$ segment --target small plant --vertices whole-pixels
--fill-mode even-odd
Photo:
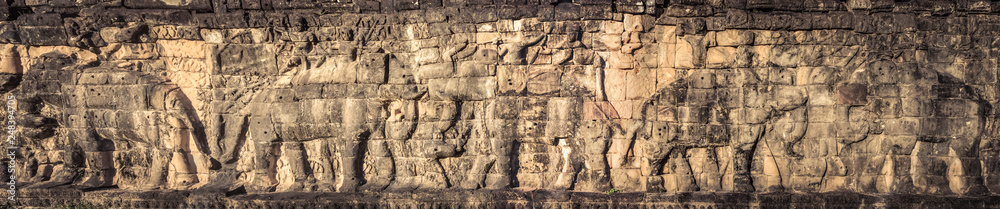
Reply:
[[[611,194],[620,193],[622,192],[622,190],[611,188],[613,189],[610,189],[604,192],[607,194]]]

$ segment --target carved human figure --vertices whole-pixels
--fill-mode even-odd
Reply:
[[[365,99],[344,99],[342,108],[341,125],[343,131],[339,139],[335,142],[331,144],[335,150],[339,150],[340,170],[340,183],[337,187],[339,192],[353,192],[363,183],[361,166],[363,162],[363,156],[360,154],[362,150],[361,144],[368,140],[375,130],[368,126],[367,121],[371,114],[378,114],[378,112],[372,113],[369,112],[368,103]]]
[[[605,191],[611,188],[609,170],[606,156],[613,128],[616,124],[608,120],[582,120],[581,115],[584,98],[571,98],[553,98],[549,100],[547,110],[546,137],[552,137],[553,145],[559,147],[563,167],[559,168],[560,172],[551,186],[551,189],[562,190],[572,189],[576,191],[587,191],[594,192]]]
[[[424,97],[416,101],[405,101],[398,114],[393,110],[390,118],[397,121],[403,121],[408,114],[411,122],[395,123],[391,132],[394,139],[392,143],[393,147],[398,147],[392,153],[395,170],[394,180],[386,189],[396,191],[408,191],[418,189],[444,189],[451,186],[445,169],[439,160],[441,158],[454,156],[456,152],[455,138],[460,137],[456,132],[456,125],[459,118],[459,102],[451,101],[437,100],[430,97]],[[404,133],[400,131],[409,131],[409,133]],[[412,112],[406,114],[402,111]]]
[[[456,186],[456,188],[467,189],[476,189],[480,188],[489,189],[500,189],[510,187],[512,179],[509,174],[511,167],[510,156],[514,145],[512,137],[506,137],[504,129],[499,130],[487,128],[490,127],[503,127],[501,122],[502,120],[494,120],[480,119],[470,124],[471,133],[467,143],[465,145],[466,154],[475,156],[472,167],[470,168],[463,181]]]

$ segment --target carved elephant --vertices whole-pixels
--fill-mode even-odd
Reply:
[[[49,162],[44,166],[60,167],[46,176],[38,176],[39,186],[45,187],[72,184],[87,187],[117,186],[121,188],[140,189],[162,188],[179,189],[190,189],[206,183],[208,172],[216,163],[207,153],[204,129],[186,97],[177,86],[156,76],[134,71],[117,69],[113,67],[77,65],[74,55],[52,52],[40,56],[23,78],[35,81],[21,86],[14,93],[22,96],[25,109],[34,119],[28,119],[55,125],[55,129],[48,129],[52,138],[61,143],[47,154],[57,154],[50,157],[62,156],[61,162]]]

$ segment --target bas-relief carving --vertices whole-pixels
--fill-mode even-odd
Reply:
[[[204,129],[186,95],[174,84],[154,76],[106,66],[90,66],[86,63],[75,62],[80,55],[74,53],[68,55],[57,51],[38,55],[22,79],[38,82],[20,86],[14,93],[22,96],[19,107],[24,108],[30,125],[26,132],[33,134],[29,137],[47,138],[41,146],[50,149],[38,149],[35,154],[49,157],[41,162],[29,161],[26,175],[35,182],[37,187],[48,187],[69,184],[84,187],[98,187],[117,186],[124,189],[191,189],[205,184],[209,170],[214,164],[207,154]],[[32,169],[44,170],[38,173]]]
[[[287,55],[272,44],[187,43],[204,48],[181,54],[155,53],[155,46],[122,44],[120,53],[110,52],[100,59],[135,60],[166,60],[159,71],[146,69],[130,70],[120,68],[156,68],[156,61],[112,66],[73,62],[74,53],[53,53],[37,57],[22,80],[36,81],[19,85],[30,113],[39,121],[37,137],[53,144],[39,144],[36,161],[30,161],[33,187],[50,187],[68,184],[84,187],[117,186],[124,189],[152,189],[243,188],[252,193],[295,191],[400,191],[446,189],[539,189],[599,192],[613,188],[649,192],[732,191],[736,192],[821,191],[895,192],[972,194],[986,192],[982,157],[992,142],[984,141],[995,120],[986,116],[990,105],[953,65],[942,68],[906,67],[892,60],[872,60],[873,55],[852,53],[850,62],[821,65],[808,58],[805,45],[773,45],[771,38],[792,33],[744,30],[691,34],[654,31],[673,26],[643,25],[646,17],[630,16],[625,22],[605,21],[599,34],[572,27],[551,35],[538,31],[516,31],[490,39],[489,32],[448,34],[438,38],[415,34],[411,50],[391,51],[379,44],[347,46],[373,40],[346,42],[324,55]],[[178,72],[198,72],[209,78],[199,78]],[[176,45],[158,42],[165,51]],[[641,37],[650,33],[659,35],[651,39]]]

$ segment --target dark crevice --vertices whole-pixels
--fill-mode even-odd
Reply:
[[[11,7],[7,10],[9,10],[9,14],[7,18],[8,21],[17,20],[21,15],[30,14],[34,13],[30,7]],[[9,3],[12,0],[8,0]]]
[[[227,197],[235,196],[239,195],[243,195],[247,194],[247,192],[245,188],[245,186],[239,186],[238,188],[226,192],[225,195]]]

